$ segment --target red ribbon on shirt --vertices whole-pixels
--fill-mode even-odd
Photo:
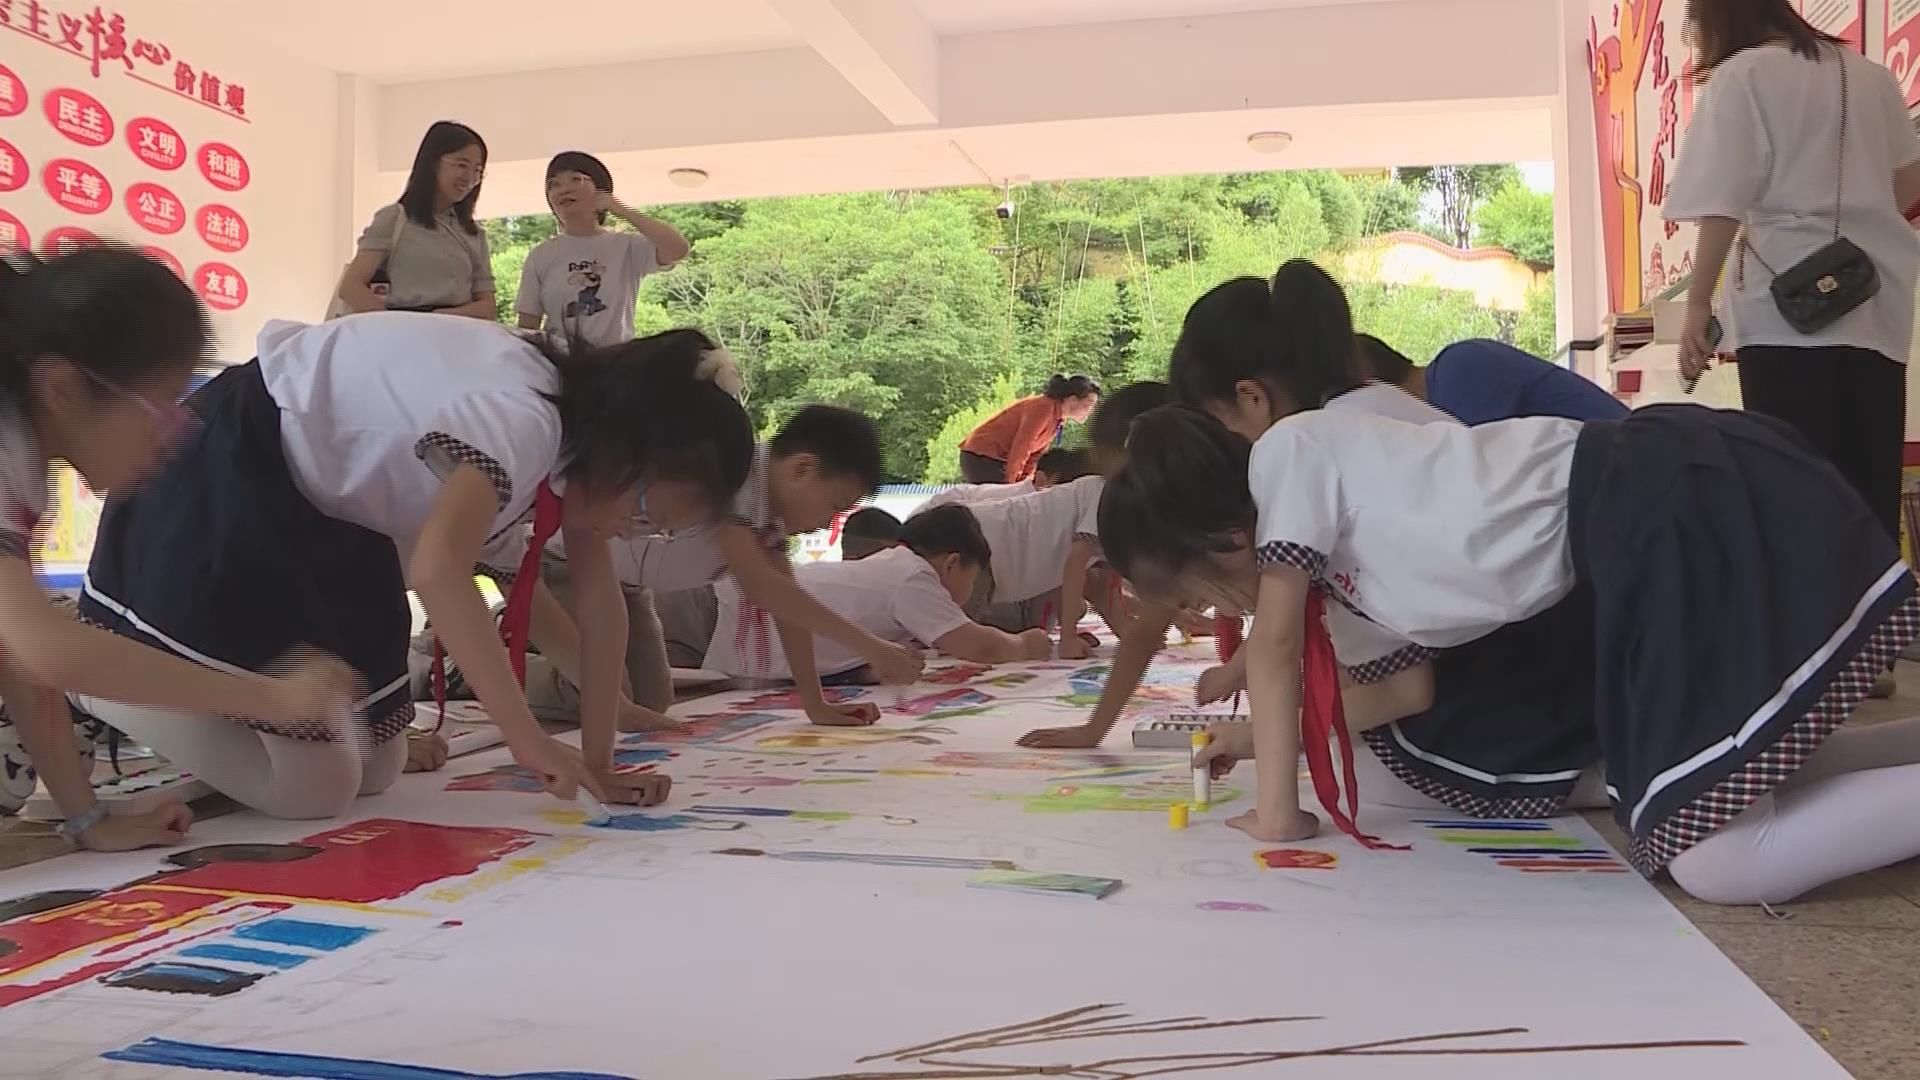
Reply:
[[[1320,586],[1310,589],[1305,611],[1305,635],[1302,670],[1303,678],[1301,733],[1316,796],[1337,826],[1367,849],[1408,850],[1408,845],[1392,845],[1357,830],[1357,785],[1351,736],[1345,720],[1337,660],[1325,621],[1325,592]],[[1338,740],[1342,758],[1347,809],[1341,809],[1341,784],[1334,774],[1329,745],[1330,737]]]
[[[532,536],[522,557],[515,579],[510,587],[500,629],[514,675],[523,691],[526,683],[526,652],[530,627],[532,601],[540,570],[541,552],[560,528],[563,516],[564,501],[553,492],[550,483],[543,481],[536,495]],[[434,640],[433,677],[435,700],[439,713],[436,732],[445,721],[447,692],[443,645],[437,635]]]
[[[1229,664],[1243,642],[1243,619],[1239,616],[1215,615],[1214,624],[1216,650],[1219,661],[1222,665]]]

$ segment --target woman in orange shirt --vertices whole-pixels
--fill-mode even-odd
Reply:
[[[979,425],[961,444],[959,457],[964,481],[971,484],[1017,483],[1032,475],[1039,457],[1052,445],[1066,422],[1083,423],[1099,401],[1100,386],[1085,375],[1053,374],[1042,394],[1019,399]]]

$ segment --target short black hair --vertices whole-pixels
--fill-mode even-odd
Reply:
[[[1356,375],[1363,379],[1370,378],[1391,384],[1397,387],[1405,387],[1415,367],[1413,361],[1376,336],[1369,334],[1357,334],[1355,355]]]
[[[972,510],[963,504],[946,504],[911,516],[902,527],[899,538],[902,544],[925,559],[946,554],[958,554],[965,563],[985,568],[991,561],[991,548]]]
[[[1086,432],[1089,443],[1095,450],[1107,453],[1123,451],[1131,424],[1138,416],[1150,410],[1173,403],[1173,390],[1167,383],[1158,381],[1143,381],[1124,386],[1103,398],[1088,420]]]
[[[1056,447],[1043,453],[1035,463],[1036,472],[1043,472],[1056,483],[1066,483],[1091,474],[1094,470],[1088,454],[1081,450]]]
[[[850,514],[842,524],[841,536],[892,542],[899,541],[903,524],[889,512],[872,506],[859,509]]]
[[[551,159],[546,169],[545,182],[550,184],[555,176],[563,172],[572,172],[587,176],[593,183],[597,191],[611,195],[615,190],[610,172],[601,160],[585,151],[570,151],[559,152]],[[604,226],[609,213],[602,209],[596,213],[596,221]]]
[[[854,477],[859,480],[867,494],[877,491],[882,477],[884,460],[877,428],[870,418],[852,410],[834,406],[815,404],[803,407],[784,424],[768,445],[773,458],[782,459],[805,453],[816,456],[823,474]]]

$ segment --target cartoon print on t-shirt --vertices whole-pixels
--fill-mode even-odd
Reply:
[[[580,290],[575,299],[567,303],[563,316],[568,319],[582,318],[605,311],[607,307],[599,295],[605,273],[604,266],[597,260],[582,260],[569,263],[569,285]]]

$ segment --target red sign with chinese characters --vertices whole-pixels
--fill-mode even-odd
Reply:
[[[1920,106],[1920,4],[1912,0],[1886,0],[1885,9],[1884,62],[1898,81],[1910,110]]]
[[[232,147],[220,142],[209,142],[201,147],[196,156],[199,168],[204,178],[215,187],[227,192],[237,192],[247,187],[251,179],[250,168],[244,157]]]
[[[86,147],[101,147],[111,141],[115,128],[111,115],[103,104],[86,92],[70,88],[57,88],[48,92],[43,101],[43,110],[48,121],[55,129],[72,141]]]
[[[25,250],[29,245],[29,236],[24,223],[4,210],[0,210],[0,251]]]
[[[211,248],[226,253],[235,253],[245,248],[250,238],[249,229],[244,219],[232,208],[218,204],[210,204],[197,211],[195,220],[198,232],[203,241]]]
[[[147,245],[136,248],[139,253],[159,263],[168,269],[177,277],[185,279],[185,272],[183,266],[171,253],[157,246]]]
[[[129,39],[127,21],[121,14],[104,12],[98,4],[72,11],[59,10],[40,0],[0,0],[0,27],[87,62],[89,71],[97,79],[110,70],[184,98],[246,123],[246,89],[209,70],[199,70],[183,60],[177,60],[165,43],[135,36]]]
[[[51,230],[43,237],[40,249],[44,254],[66,254],[83,247],[101,244],[100,237],[86,229],[72,226],[62,226]]]
[[[19,190],[27,184],[30,173],[30,168],[24,156],[16,147],[0,138],[0,193]]]
[[[184,206],[170,190],[160,185],[148,182],[140,182],[129,187],[125,193],[124,202],[127,213],[138,225],[150,232],[163,235],[171,235],[180,231],[185,222]]]
[[[232,266],[218,261],[205,263],[196,268],[190,282],[205,303],[212,309],[222,311],[232,311],[244,306],[248,297],[248,288],[245,278]]]
[[[139,117],[126,124],[126,141],[134,156],[146,165],[164,171],[177,170],[186,163],[187,146],[177,130],[165,121],[150,117]]]
[[[104,212],[113,202],[113,189],[104,174],[90,164],[74,159],[58,158],[47,162],[42,171],[43,184],[47,193],[63,208],[79,214],[98,214]]]
[[[4,65],[0,65],[0,118],[16,116],[24,112],[29,105],[29,96],[23,81],[10,69]]]

